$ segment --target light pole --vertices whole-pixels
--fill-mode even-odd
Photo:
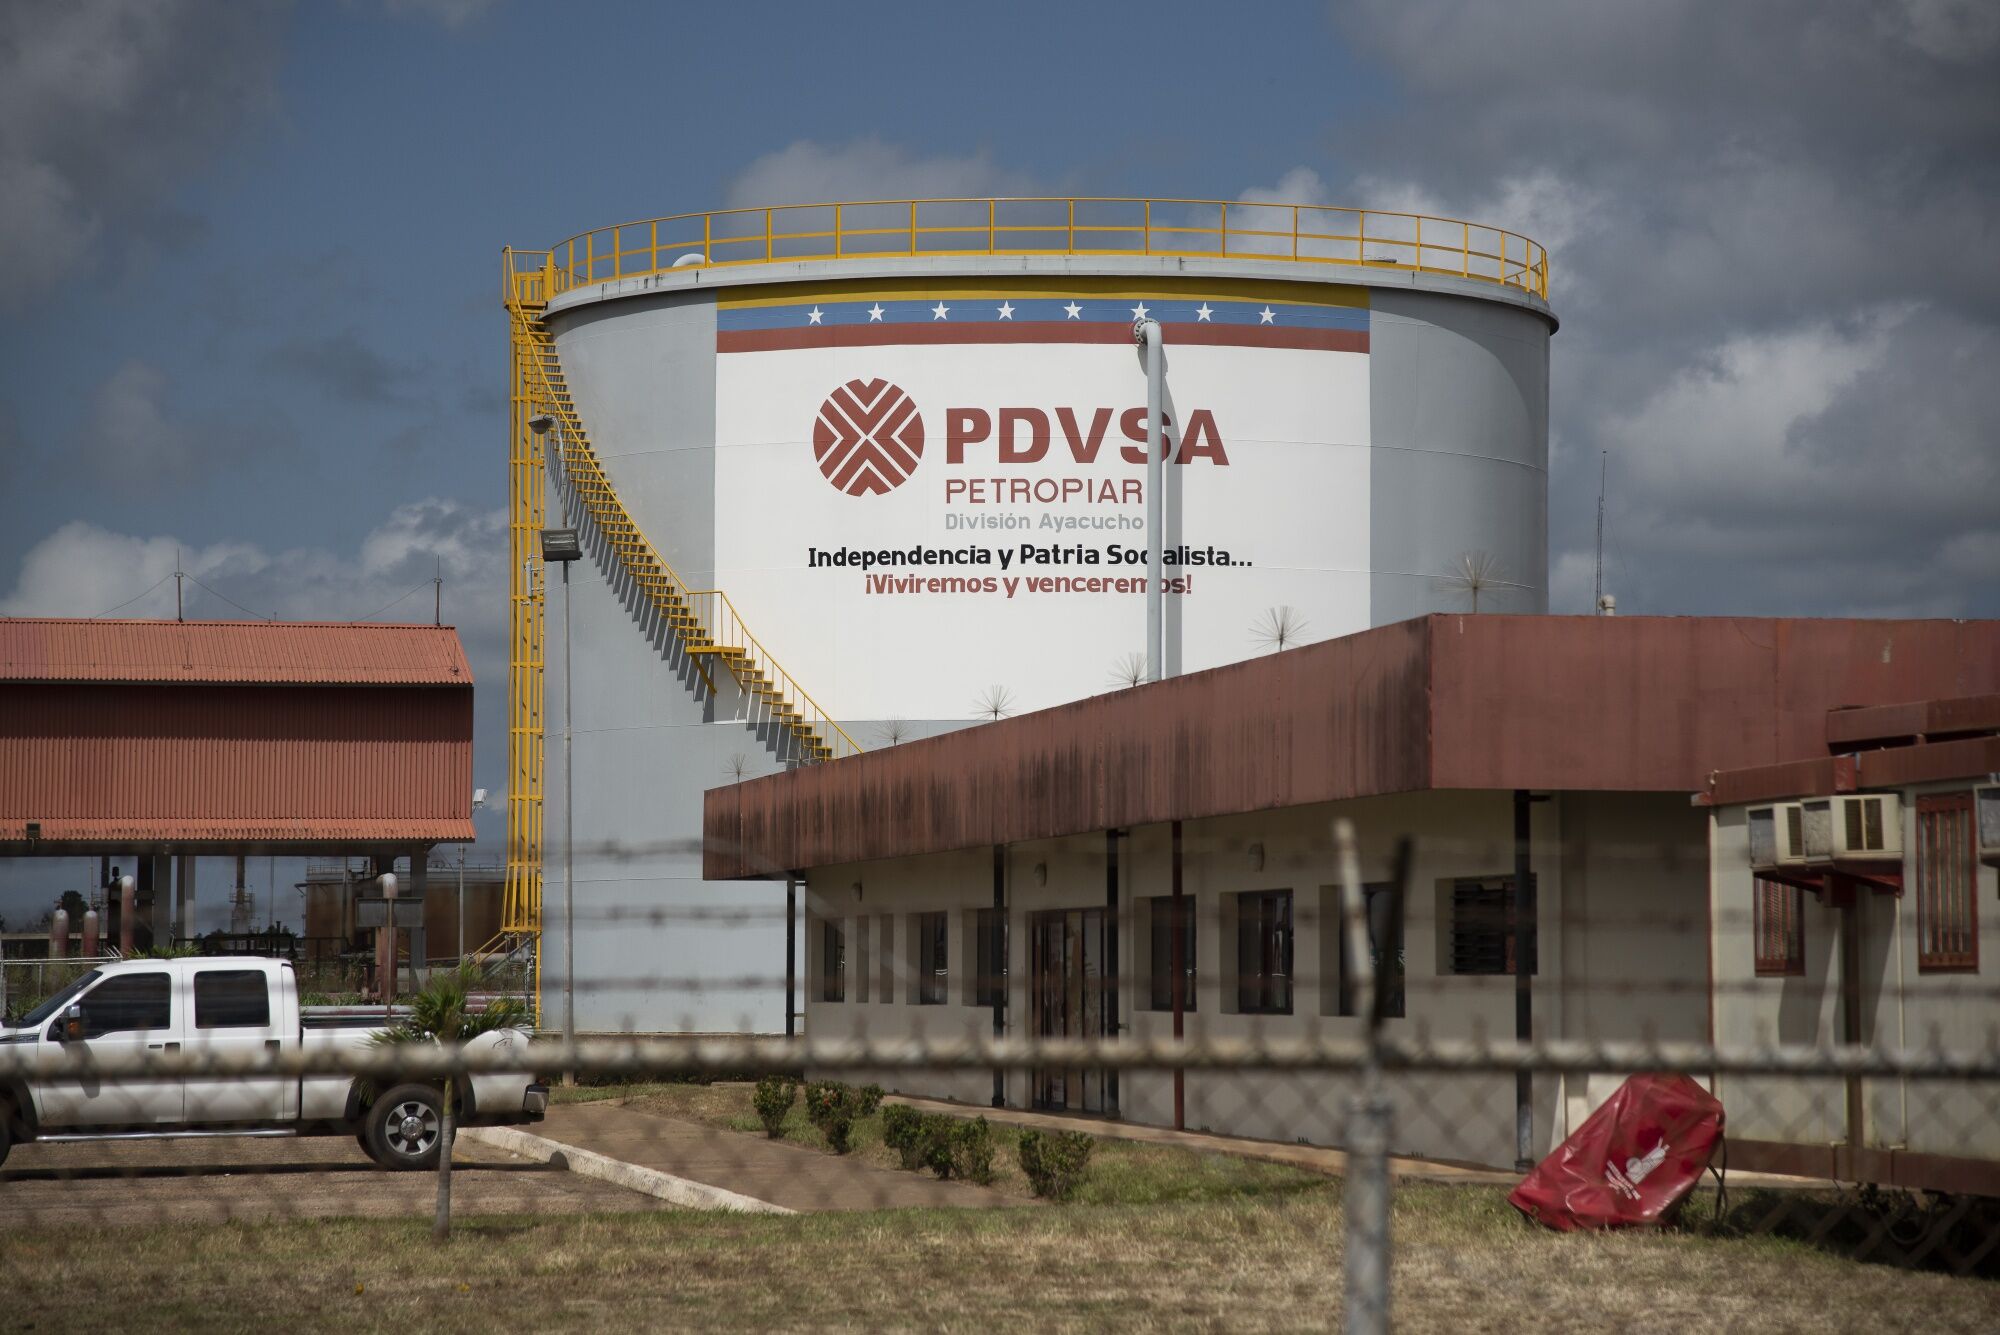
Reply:
[[[1148,318],[1135,321],[1132,334],[1143,352],[1147,379],[1147,428],[1148,432],[1146,500],[1148,537],[1146,673],[1148,681],[1161,681],[1163,674],[1163,537],[1162,532],[1164,464],[1166,437],[1163,415],[1164,389],[1163,331],[1158,321]]]
[[[462,966],[466,954],[464,876],[466,852],[465,844],[461,842],[458,871],[457,910],[458,958]],[[486,789],[475,788],[470,808],[475,812],[485,807]]]
[[[574,1004],[573,823],[572,703],[573,687],[569,582],[569,564],[581,557],[578,530],[572,527],[542,529],[540,536],[543,564],[560,563],[563,572],[564,658],[563,768],[564,772],[564,1039],[566,1048],[573,1049],[575,1041]],[[555,453],[544,451],[553,471],[554,460],[561,447],[560,428],[551,416],[543,414],[530,419],[529,426],[538,434],[551,434]],[[574,1071],[565,1069],[564,1084],[574,1085]],[[568,496],[563,494],[564,516],[569,518]]]

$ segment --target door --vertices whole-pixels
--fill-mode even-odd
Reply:
[[[1105,965],[1105,914],[1103,909],[1045,911],[1031,915],[1032,1031],[1037,1037],[1079,1039],[1106,1037],[1108,980]],[[1033,1083],[1034,1106],[1047,1109],[1116,1114],[1116,1098],[1102,1068],[1069,1068],[1037,1067]]]
[[[189,992],[184,1000],[186,1050],[226,1057],[254,1055],[261,1050],[276,1052],[297,1042],[296,1027],[286,1024],[278,971],[270,968],[195,965],[184,976]],[[186,1086],[186,1120],[192,1124],[269,1123],[287,1119],[289,1095],[298,1088],[297,1080],[276,1076],[191,1077]]]
[[[80,1036],[69,1039],[64,1048],[81,1049],[95,1057],[123,1057],[135,1052],[165,1053],[179,1050],[181,1015],[169,968],[114,973],[101,981],[73,1003],[81,1013]],[[185,1102],[181,1080],[85,1076],[38,1081],[41,1123],[48,1128],[83,1128],[138,1127],[180,1123]],[[67,1017],[60,1013],[50,1022],[47,1037],[61,1032]]]

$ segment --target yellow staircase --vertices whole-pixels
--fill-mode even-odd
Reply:
[[[775,723],[794,742],[797,758],[808,763],[858,753],[861,749],[746,628],[733,604],[721,590],[691,590],[646,537],[623,504],[597,458],[564,377],[552,334],[541,319],[556,279],[546,253],[508,251],[504,262],[505,300],[513,325],[514,468],[511,476],[514,579],[511,778],[509,813],[509,871],[504,926],[508,931],[540,931],[542,726],[542,594],[535,581],[523,580],[545,512],[543,450],[552,445],[567,486],[637,589],[678,638],[711,689],[710,663],[721,662],[758,713],[749,720]],[[552,416],[557,429],[545,438],[528,427],[540,412]]]

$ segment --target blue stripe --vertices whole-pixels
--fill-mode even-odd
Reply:
[[[1367,308],[1300,304],[1178,299],[1035,298],[969,299],[944,296],[925,301],[807,302],[777,306],[718,307],[717,326],[721,332],[825,326],[926,323],[1005,323],[1000,307],[1007,303],[1013,323],[1038,321],[1131,324],[1136,317],[1135,307],[1143,304],[1149,316],[1167,324],[1267,325],[1292,328],[1368,330],[1369,314]],[[940,302],[947,310],[941,319],[935,311]],[[1199,308],[1208,307],[1205,319]]]

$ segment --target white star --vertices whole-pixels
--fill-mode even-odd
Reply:
[[[878,302],[872,306],[868,312],[869,316],[871,322],[880,322],[884,314],[884,310]]]
[[[1132,309],[1132,316],[1135,321],[1140,321],[1146,319],[1148,315],[1148,308],[1141,302]]]
[[[1073,301],[1064,307],[1068,318],[1072,320],[1080,319],[1081,307]]]
[[[944,320],[948,318],[949,307],[941,301],[938,305],[933,308],[933,314],[934,320]]]
[[[1210,322],[1213,309],[1205,302],[1196,311],[1199,321],[1204,322]]]
[[[1276,315],[1268,305],[1260,311],[1260,324],[1272,324]]]
[[[808,314],[809,324],[818,325],[822,323],[822,315],[823,313],[819,307],[815,306]]]
[[[1012,320],[1014,309],[1010,302],[1003,302],[998,309],[998,318],[1005,320]]]

